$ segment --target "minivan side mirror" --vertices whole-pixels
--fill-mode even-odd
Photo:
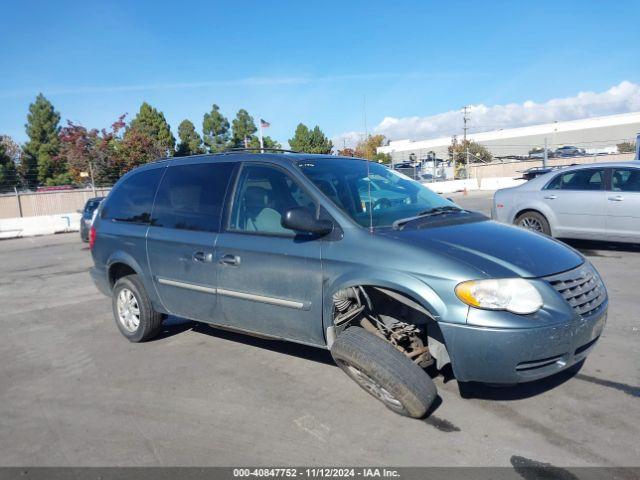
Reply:
[[[332,231],[334,226],[332,221],[324,219],[316,219],[311,211],[307,207],[292,207],[287,209],[281,219],[281,225],[285,228],[300,232],[322,236],[326,235]]]

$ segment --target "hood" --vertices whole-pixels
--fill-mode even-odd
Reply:
[[[569,270],[583,264],[583,258],[579,253],[552,238],[516,227],[506,225],[487,220],[463,223],[457,223],[453,221],[447,224],[438,223],[430,227],[428,222],[420,228],[408,227],[402,230],[386,230],[380,234],[413,246],[428,250],[435,254],[441,254],[465,263],[491,277],[519,276],[532,278],[545,276]]]

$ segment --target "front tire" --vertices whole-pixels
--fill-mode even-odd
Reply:
[[[538,212],[534,211],[529,211],[521,214],[515,219],[514,223],[522,228],[523,228],[545,234],[551,237],[551,231],[548,220],[543,215]]]
[[[130,341],[136,343],[150,340],[158,334],[162,327],[163,315],[155,311],[139,276],[134,274],[123,277],[117,280],[112,291],[112,306],[116,324],[121,333]]]
[[[437,396],[437,390],[429,375],[401,352],[381,338],[359,327],[352,327],[347,329],[336,339],[331,348],[331,353],[337,365],[362,388],[380,401],[388,408],[398,414],[415,418],[423,417]]]

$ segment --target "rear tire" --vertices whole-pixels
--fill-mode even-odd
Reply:
[[[521,214],[515,219],[514,224],[523,228],[545,234],[551,237],[551,230],[549,224],[547,220],[543,215],[538,212],[534,211],[529,211]]]
[[[150,340],[161,331],[164,315],[154,310],[143,284],[138,275],[134,274],[122,277],[116,281],[112,291],[112,306],[116,324],[121,333],[130,341],[136,343]]]
[[[375,335],[359,327],[351,327],[346,330],[336,339],[331,348],[331,353],[335,361],[345,372],[350,377],[366,391],[379,400],[389,409],[401,415],[417,418],[423,417],[437,396],[437,389],[428,374],[393,346]]]

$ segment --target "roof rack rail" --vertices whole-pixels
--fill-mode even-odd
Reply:
[[[244,148],[242,147],[237,148],[230,148],[220,152],[224,154],[227,153],[238,153],[250,151],[267,151],[274,152],[295,153],[303,153],[298,151],[292,150],[273,148],[263,147],[265,148],[255,147],[256,148],[250,147]]]

